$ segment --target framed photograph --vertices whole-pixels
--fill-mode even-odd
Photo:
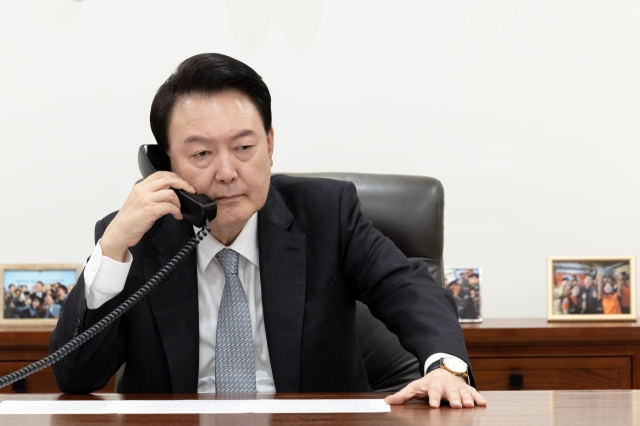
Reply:
[[[548,321],[586,321],[625,320],[636,321],[636,295],[635,258],[631,256],[618,256],[614,257],[548,257]]]
[[[459,322],[482,322],[480,289],[481,281],[481,268],[453,268],[445,267],[444,272],[445,288],[452,292],[457,305]]]
[[[16,264],[12,265],[0,265],[0,285],[3,291],[3,301],[0,322],[4,325],[12,324],[18,325],[55,324],[65,302],[67,295],[73,288],[82,270],[83,265],[79,264]]]

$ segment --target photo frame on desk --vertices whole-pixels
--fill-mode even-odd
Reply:
[[[5,264],[0,266],[0,287],[2,291],[3,302],[0,306],[0,323],[4,326],[45,325],[50,324],[55,326],[67,296],[75,284],[83,268],[82,264]]]
[[[481,281],[482,279],[481,268],[461,268],[445,267],[444,272],[445,288],[452,293],[456,302],[458,313],[458,318],[461,323],[473,323],[482,322],[481,307]]]
[[[636,321],[636,294],[635,256],[561,257],[548,257],[548,280],[547,284],[548,304],[548,321]]]

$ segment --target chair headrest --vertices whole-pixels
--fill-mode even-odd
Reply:
[[[430,177],[350,173],[305,173],[301,174],[290,174],[295,176],[328,178],[354,182],[362,205],[362,212],[383,234],[392,240],[407,257],[429,259],[441,262],[443,254],[444,189],[440,181]]]

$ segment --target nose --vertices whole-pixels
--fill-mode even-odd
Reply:
[[[215,174],[214,174],[216,182],[224,184],[229,184],[235,182],[238,178],[235,159],[230,152],[222,152],[216,156],[216,160],[214,166]]]

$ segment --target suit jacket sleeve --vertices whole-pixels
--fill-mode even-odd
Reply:
[[[420,261],[411,261],[386,237],[376,230],[362,214],[354,185],[348,182],[345,186],[340,198],[340,220],[342,229],[341,246],[344,269],[348,282],[353,282],[355,297],[367,304],[373,315],[382,321],[392,332],[398,336],[403,347],[414,354],[420,362],[420,372],[424,371],[424,363],[429,356],[438,352],[444,352],[457,356],[469,364],[468,357],[461,328],[458,321],[455,301],[450,293],[437,284],[428,271],[428,267]]]
[[[53,372],[58,386],[62,392],[76,394],[93,392],[104,387],[123,362],[124,356],[124,340],[120,325],[125,320],[122,316],[100,333],[61,360],[52,365]],[[74,288],[69,294],[56,326],[50,338],[50,354],[57,350],[77,335],[94,325],[121,303],[123,299],[120,294],[104,304],[100,308],[92,310],[87,308],[86,304],[83,272]],[[95,229],[95,239],[96,243],[102,236],[106,227],[102,220],[97,222]]]

